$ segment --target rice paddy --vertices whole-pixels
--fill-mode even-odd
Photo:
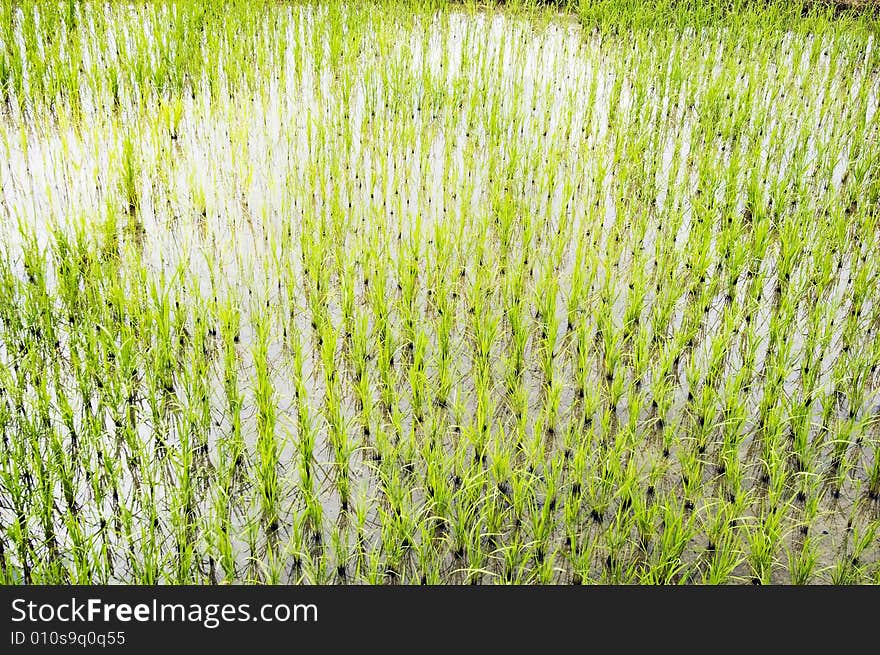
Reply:
[[[523,3],[44,3],[0,2],[0,582],[6,584],[87,583],[182,584],[281,583],[342,584],[880,584],[880,138],[877,115],[880,74],[875,14],[793,3],[571,2],[566,10]]]

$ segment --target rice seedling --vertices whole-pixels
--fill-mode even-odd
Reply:
[[[226,3],[56,4],[22,0],[0,10],[0,582],[445,584],[604,583],[876,583],[880,577],[880,377],[880,290],[877,12],[839,11],[817,2],[517,2]]]

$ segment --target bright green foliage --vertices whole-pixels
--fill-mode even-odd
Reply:
[[[880,237],[880,136],[877,118],[880,64],[874,15],[777,2],[604,1],[557,3],[450,3],[1,3],[0,25],[0,583],[205,583],[866,583],[880,580]]]

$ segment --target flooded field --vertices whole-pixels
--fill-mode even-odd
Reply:
[[[183,3],[51,5],[23,2],[0,8],[0,583],[880,583],[880,228],[880,145],[877,115],[880,68],[874,21],[809,14],[784,23],[757,13],[704,24],[660,20],[651,28],[618,29],[548,10],[349,4],[250,3],[210,10]]]

